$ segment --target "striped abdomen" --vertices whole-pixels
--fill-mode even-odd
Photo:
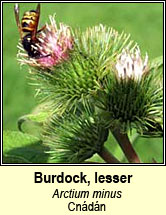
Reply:
[[[21,21],[22,31],[25,32],[32,32],[36,30],[37,28],[39,17],[39,13],[35,12],[37,11],[32,10],[31,11],[25,12],[23,17]]]

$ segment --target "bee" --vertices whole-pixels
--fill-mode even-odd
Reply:
[[[27,53],[29,57],[37,59],[48,56],[49,55],[42,55],[38,47],[39,47],[40,43],[41,43],[37,37],[37,34],[45,29],[46,28],[45,24],[40,30],[37,30],[39,22],[40,14],[40,3],[38,3],[36,10],[32,10],[25,12],[21,20],[21,24],[20,22],[19,13],[19,8],[18,4],[15,4],[14,9],[16,22],[19,32],[23,47]]]

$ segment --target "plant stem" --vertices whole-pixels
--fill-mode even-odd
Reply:
[[[106,163],[120,163],[119,160],[117,160],[104,146],[102,149],[98,154],[105,162],[106,160]]]
[[[116,130],[112,130],[112,132],[115,138],[119,144],[124,153],[126,157],[130,163],[141,163],[141,162],[132,145],[130,142],[130,141],[127,134],[125,134],[121,133],[119,129],[114,129]]]

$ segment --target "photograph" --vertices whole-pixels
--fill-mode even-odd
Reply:
[[[163,98],[164,90],[163,55],[164,25],[163,2],[126,2],[122,3],[114,2],[71,2],[67,3],[53,2],[2,2],[2,50],[3,111],[2,165],[54,165],[66,164],[75,165],[139,165],[164,165],[165,161],[164,123]]]

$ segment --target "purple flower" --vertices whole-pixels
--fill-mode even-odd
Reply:
[[[18,57],[21,64],[27,64],[31,66],[36,67],[43,69],[47,68],[51,69],[58,64],[64,61],[69,59],[69,52],[73,49],[73,45],[74,41],[72,35],[70,27],[62,23],[59,24],[59,29],[58,27],[55,20],[54,16],[50,16],[50,25],[46,24],[46,28],[44,30],[37,34],[37,41],[34,48],[39,52],[41,56],[38,58],[30,58],[26,52],[24,50],[21,44],[20,43],[18,47],[19,49]]]

